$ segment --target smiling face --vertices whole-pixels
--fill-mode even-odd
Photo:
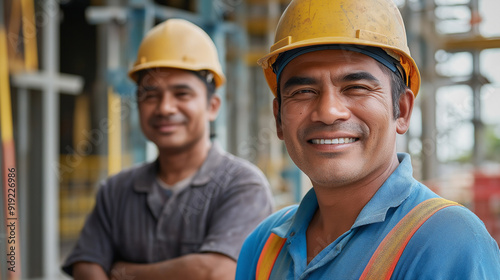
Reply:
[[[413,96],[410,90],[403,94],[402,115],[395,120],[393,115],[390,78],[375,60],[362,54],[343,50],[323,50],[303,54],[294,59],[284,68],[279,82],[281,103],[281,107],[275,98],[273,106],[277,127],[278,137],[283,140],[292,159],[296,164],[311,180],[314,186],[337,187],[369,183],[387,172],[387,170],[397,165],[396,146],[396,132],[403,133],[407,130],[413,104]]]
[[[141,127],[143,132],[148,139],[155,143],[160,151],[180,152],[191,149],[196,145],[209,140],[209,121],[215,120],[220,104],[219,96],[214,95],[207,102],[207,88],[203,81],[189,71],[167,68],[161,68],[156,70],[148,71],[140,81],[138,88],[138,103]]]

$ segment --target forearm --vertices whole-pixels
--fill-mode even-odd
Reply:
[[[154,280],[159,279],[178,280],[226,280],[232,280],[235,276],[236,262],[228,257],[219,254],[211,253],[203,254],[191,254],[170,260],[151,264],[116,263],[112,271],[111,280],[124,280],[128,276],[134,277],[134,280]],[[116,271],[121,271],[121,273],[113,273]]]
[[[73,265],[73,276],[74,280],[110,280],[101,266],[95,263],[85,262],[78,262]]]

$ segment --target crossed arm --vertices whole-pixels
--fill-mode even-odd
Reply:
[[[236,262],[232,259],[224,255],[215,253],[201,253],[197,254],[191,254],[165,261],[149,264],[140,264],[121,262],[115,263],[109,277],[100,265],[94,263],[84,262],[74,263],[73,274],[75,280],[127,280],[132,279],[136,280],[149,279],[153,280],[158,279],[166,279],[173,280],[177,279],[188,280],[194,279],[219,280],[234,279],[235,276]]]

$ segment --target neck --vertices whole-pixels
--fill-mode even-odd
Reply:
[[[172,185],[196,173],[205,161],[211,146],[211,141],[207,138],[202,140],[189,149],[180,151],[166,150],[159,150],[159,176],[161,180],[170,185]]]
[[[393,161],[379,173],[366,178],[363,181],[341,187],[321,187],[313,185],[317,198],[318,204],[318,208],[311,221],[307,230],[308,262],[323,249],[351,228],[363,208],[397,167],[399,163],[396,156],[394,161]]]

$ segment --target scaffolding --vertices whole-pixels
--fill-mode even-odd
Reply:
[[[22,273],[25,279],[57,279],[61,276],[60,263],[74,243],[87,215],[93,207],[98,182],[124,168],[156,157],[155,147],[146,141],[140,130],[135,99],[135,86],[125,75],[133,62],[142,37],[155,24],[169,18],[184,18],[202,27],[215,41],[228,82],[218,93],[223,101],[220,115],[211,127],[215,139],[229,152],[249,160],[263,170],[270,182],[278,207],[298,202],[310,186],[306,176],[290,160],[281,141],[277,139],[272,107],[272,96],[256,60],[267,53],[274,40],[274,29],[289,0],[152,0],[26,1],[4,0],[5,25],[11,34],[21,34],[22,47],[9,49],[9,70],[12,93],[12,118],[19,178],[20,210],[20,229]],[[486,163],[486,128],[482,118],[484,87],[491,82],[481,71],[481,52],[488,49],[500,49],[500,37],[483,37],[479,29],[481,22],[479,5],[481,0],[398,0],[405,21],[410,49],[421,71],[422,88],[417,100],[419,124],[398,140],[398,150],[412,153],[417,178],[427,182],[438,191],[442,185],[456,185],[442,179],[443,175],[470,169],[472,176]],[[470,87],[470,118],[462,120],[473,127],[473,146],[470,155],[458,169],[448,170],[449,164],[438,156],[451,130],[442,130],[436,120],[445,113],[438,111],[441,88],[458,85]],[[461,76],[446,76],[438,68],[457,53],[468,53],[471,61],[471,72]],[[497,179],[484,179],[484,173],[471,178],[467,182],[484,182],[488,186]],[[32,25],[20,13],[29,11],[32,3]],[[6,267],[4,261],[0,266],[0,279],[6,278]],[[458,32],[449,32],[450,21],[459,28]],[[1,152],[2,156],[13,150],[4,148]],[[41,67],[37,66],[40,52]]]

